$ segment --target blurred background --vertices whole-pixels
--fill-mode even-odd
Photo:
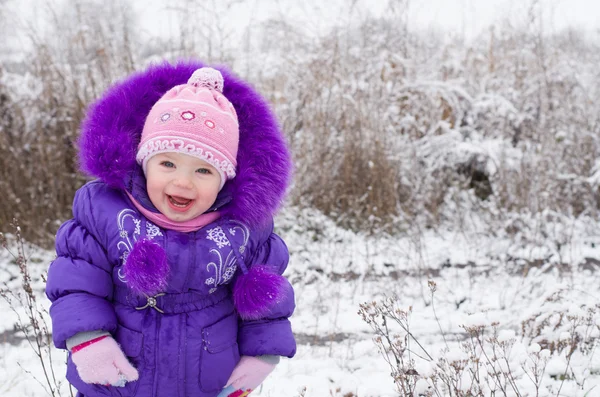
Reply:
[[[290,206],[318,210],[344,228],[369,232],[406,233],[410,228],[471,227],[473,215],[490,229],[483,232],[516,234],[530,219],[597,218],[600,206],[599,117],[599,32],[594,16],[598,12],[586,1],[457,1],[425,0],[300,2],[281,0],[172,1],[76,0],[71,1],[1,0],[0,5],[0,186],[0,230],[17,216],[28,240],[48,247],[59,224],[69,217],[73,193],[85,180],[76,170],[74,142],[87,105],[117,80],[156,61],[195,57],[209,63],[224,63],[257,87],[272,103],[292,148],[295,162],[295,182],[287,200]]]

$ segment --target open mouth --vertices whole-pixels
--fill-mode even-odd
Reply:
[[[191,199],[187,199],[182,197],[176,196],[167,195],[170,206],[174,209],[180,211],[184,211],[188,209],[194,201]]]

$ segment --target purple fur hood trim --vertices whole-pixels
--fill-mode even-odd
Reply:
[[[205,65],[197,61],[181,61],[175,64],[165,63],[153,65],[115,84],[98,100],[88,108],[87,115],[82,124],[80,137],[78,141],[80,169],[85,173],[100,179],[113,188],[130,189],[131,179],[141,174],[135,158],[145,120],[152,106],[164,93],[174,86],[185,83],[195,70]],[[223,67],[215,66],[224,76],[224,94],[234,106],[238,116],[240,128],[240,138],[237,159],[237,177],[227,183],[223,189],[232,198],[220,210],[222,216],[241,221],[251,226],[261,224],[271,218],[280,206],[291,177],[291,163],[289,151],[285,143],[285,139],[267,102],[248,84]]]
[[[159,245],[145,239],[136,242],[127,257],[124,269],[125,277],[129,288],[139,294],[153,296],[160,292],[166,287],[169,268],[165,250]]]

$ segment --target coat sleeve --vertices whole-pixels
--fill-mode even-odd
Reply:
[[[296,351],[296,344],[289,318],[293,312],[295,307],[293,287],[286,278],[283,295],[272,308],[267,316],[257,320],[240,320],[238,342],[241,354],[249,356],[273,355],[293,357]],[[260,233],[257,239],[249,244],[255,246],[245,261],[248,267],[259,265],[267,265],[275,272],[281,275],[287,267],[289,258],[287,246],[281,238],[273,232],[273,226],[272,221],[268,228]]]
[[[59,229],[56,236],[56,258],[49,266],[46,288],[46,294],[52,303],[50,309],[54,343],[57,348],[66,349],[66,340],[80,332],[102,330],[112,332],[117,328],[116,314],[111,303],[113,288],[111,275],[112,267],[102,243],[102,238],[98,232],[92,209],[92,201],[90,197],[90,189],[89,184],[78,190],[75,196],[73,207],[74,218],[64,223]]]

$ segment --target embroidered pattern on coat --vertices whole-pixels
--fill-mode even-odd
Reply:
[[[134,210],[127,208],[120,211],[117,216],[117,224],[119,231],[120,240],[117,244],[117,248],[119,251],[123,250],[123,254],[120,256],[121,264],[125,264],[128,256],[134,245],[141,238],[141,220],[136,216],[137,214]],[[150,240],[157,236],[162,236],[162,233],[158,227],[150,222],[146,220],[146,237]],[[127,283],[125,276],[122,272],[124,267],[118,269],[118,279],[124,283]],[[133,234],[129,233],[132,223],[134,226]]]
[[[239,251],[242,255],[243,254],[247,245],[249,237],[249,231],[248,227],[241,223],[236,221],[233,222],[237,224],[237,226],[234,226],[229,229],[229,233],[233,236],[235,236],[236,232],[236,230],[240,230],[242,234],[243,238],[243,242],[241,246],[240,244]]]
[[[229,246],[230,244],[229,240],[227,239],[223,230],[220,226],[207,230],[207,239],[213,241],[217,244],[218,248],[222,248],[226,246]]]
[[[162,233],[158,227],[152,223],[148,221],[147,223],[146,221],[146,235],[150,240],[157,236],[162,236]]]
[[[217,259],[207,264],[206,270],[214,276],[207,278],[204,284],[211,286],[209,293],[215,292],[218,286],[226,283],[231,280],[237,269],[236,256],[232,250],[229,251],[224,259],[222,252],[219,249],[231,245],[224,232],[220,226],[207,231],[207,239],[213,241],[217,244],[218,249],[212,248],[209,253],[216,255]],[[233,221],[236,225],[229,229],[230,235],[235,235],[237,229],[242,233],[243,241],[239,249],[240,254],[244,252],[250,235],[249,228],[240,222]]]

